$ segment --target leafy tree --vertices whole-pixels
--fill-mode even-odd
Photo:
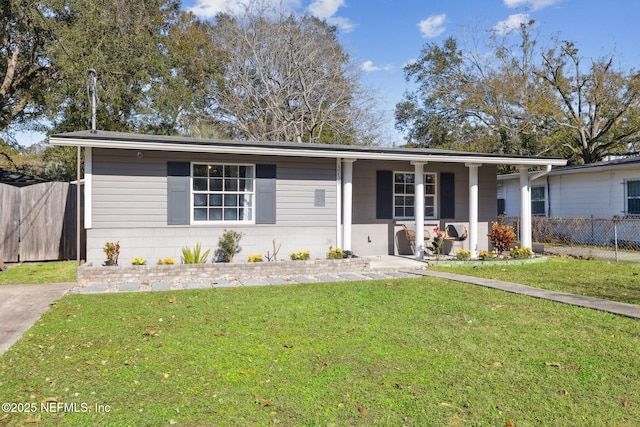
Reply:
[[[52,88],[52,102],[62,107],[55,113],[56,131],[76,130],[80,128],[89,128],[86,69],[95,69],[98,76],[98,95],[100,107],[97,111],[97,121],[99,129],[174,134],[197,115],[207,108],[205,89],[209,81],[217,78],[220,65],[219,55],[207,36],[209,24],[199,21],[192,14],[180,12],[180,0],[149,0],[142,2],[119,0],[49,0],[56,6],[52,8],[58,18],[69,23],[56,29],[56,36],[59,41],[48,53],[56,67],[64,72],[65,78]]]
[[[215,103],[213,118],[233,137],[251,140],[276,140],[308,142],[361,143],[366,138],[376,138],[371,134],[364,136],[358,120],[369,113],[371,99],[359,84],[359,72],[337,39],[335,28],[312,16],[286,15],[278,11],[268,10],[258,4],[255,8],[247,7],[243,16],[219,15],[212,33],[213,42],[222,48],[226,56],[224,81],[217,82],[211,93]]]
[[[517,45],[511,45],[512,34],[503,37],[493,32],[485,52],[479,51],[477,41],[471,44],[472,48],[461,49],[456,38],[449,38],[440,45],[429,43],[423,49],[419,59],[405,67],[405,76],[419,87],[396,106],[396,127],[406,133],[408,141],[414,145],[431,146],[519,155],[563,155],[575,163],[589,163],[601,160],[608,154],[632,154],[629,148],[640,136],[640,119],[638,115],[640,79],[635,72],[625,73],[613,70],[613,60],[593,61],[588,71],[581,68],[581,59],[572,43],[562,42],[544,52],[538,47],[538,41],[532,30],[534,21],[519,26]]]
[[[0,132],[4,132],[10,125],[19,125],[38,117],[43,112],[47,86],[60,77],[48,59],[48,50],[54,42],[48,20],[39,9],[39,3],[28,0],[0,0]]]

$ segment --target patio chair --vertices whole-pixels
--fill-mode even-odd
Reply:
[[[468,231],[466,226],[462,226],[464,227],[464,231],[462,235],[459,235],[459,234],[456,228],[452,225],[448,225],[445,229],[445,235],[444,239],[446,240],[455,241],[463,241],[467,239],[468,237]]]
[[[404,224],[402,224],[402,225],[406,240],[408,241],[410,246],[413,253],[415,253],[416,234],[415,230],[410,229]],[[424,241],[425,245],[424,245],[426,248],[426,242],[431,239],[431,235],[428,230],[424,229]]]

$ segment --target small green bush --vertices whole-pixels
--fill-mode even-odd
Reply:
[[[194,248],[184,247],[182,249],[182,264],[201,264],[206,263],[207,258],[211,250],[212,249],[208,249],[202,253],[202,248],[200,243],[198,242]]]
[[[309,250],[305,250],[305,251],[292,252],[288,254],[291,260],[298,261],[309,260],[310,258],[310,252]]]
[[[222,235],[219,239],[218,244],[218,249],[217,253],[220,260],[224,262],[232,262],[234,256],[240,252],[241,250],[239,243],[244,234],[243,233],[225,229]]]

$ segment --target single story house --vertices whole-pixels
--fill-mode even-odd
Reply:
[[[640,156],[576,166],[568,166],[555,168],[546,175],[537,177],[530,173],[531,191],[531,215],[538,216],[569,218],[603,218],[640,216]],[[517,173],[498,176],[498,194],[499,214],[515,216],[520,215],[520,177]]]
[[[439,150],[290,143],[211,140],[174,136],[158,136],[95,131],[82,131],[55,135],[49,139],[52,145],[84,147],[85,225],[87,236],[87,261],[98,265],[106,259],[102,249],[106,242],[120,241],[122,265],[139,256],[152,263],[159,258],[171,257],[180,260],[181,248],[201,243],[204,248],[216,248],[219,237],[226,228],[242,232],[241,252],[234,260],[245,261],[250,254],[267,254],[274,240],[282,247],[278,258],[286,258],[290,251],[310,250],[312,258],[324,258],[330,247],[340,247],[359,256],[396,254],[401,250],[402,224],[416,231],[416,242],[423,242],[424,234],[436,226],[466,228],[468,237],[459,243],[476,255],[478,250],[488,248],[487,233],[490,222],[497,219],[497,165],[517,165],[526,178],[528,168],[566,165],[563,159],[459,152]],[[414,255],[421,259],[425,253],[425,245],[417,244]],[[522,194],[528,206],[528,182],[525,178]]]

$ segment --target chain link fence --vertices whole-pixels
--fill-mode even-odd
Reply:
[[[624,218],[620,217],[608,218],[569,218],[547,217],[532,217],[532,238],[535,243],[543,246],[545,253],[571,256],[579,258],[598,259],[619,262],[633,262],[640,263],[640,218]],[[520,216],[501,216],[497,219],[500,224],[509,225],[514,227],[518,236],[520,231]]]

